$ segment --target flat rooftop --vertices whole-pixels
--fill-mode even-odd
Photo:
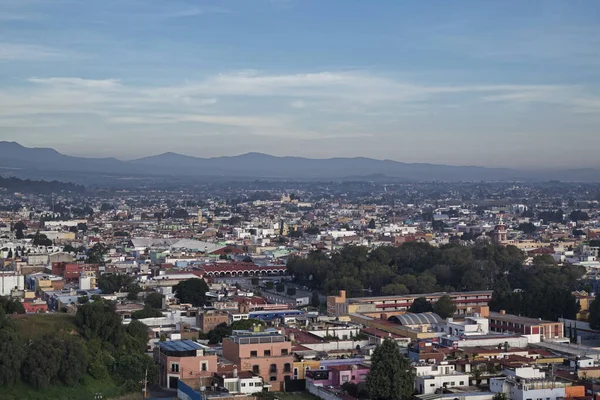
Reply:
[[[532,325],[549,324],[555,324],[560,322],[544,320],[534,318],[519,316],[511,314],[503,314],[496,312],[489,312],[489,318],[491,319],[506,320],[504,321],[516,322],[522,324]]]

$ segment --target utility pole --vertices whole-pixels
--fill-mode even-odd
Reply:
[[[143,395],[143,399],[146,399],[147,395],[147,384],[148,380],[147,377],[148,371],[146,367],[145,374],[144,382]]]

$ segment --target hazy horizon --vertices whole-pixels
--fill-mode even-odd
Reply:
[[[0,140],[16,141],[27,147],[49,147],[68,155],[128,160],[170,152],[200,157],[232,156],[250,152],[311,158],[362,157],[419,163],[538,169],[598,167],[597,154],[600,147],[600,87],[597,74],[600,57],[600,4],[593,2],[458,1],[449,3],[384,0],[376,2],[352,0],[259,0],[147,2],[139,0],[54,0],[0,0]]]

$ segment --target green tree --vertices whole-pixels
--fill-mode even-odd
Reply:
[[[20,380],[21,376],[20,371],[25,355],[24,346],[18,334],[11,328],[3,326],[0,330],[0,384],[3,386],[11,385]],[[4,312],[0,308],[0,319],[4,320],[6,318]]]
[[[114,345],[118,345],[122,339],[123,329],[121,318],[116,312],[116,307],[114,302],[104,301],[89,302],[79,307],[76,316],[76,323],[85,338],[90,339],[97,338],[104,342],[108,342]]]
[[[407,294],[410,292],[408,288],[403,284],[399,283],[391,283],[382,287],[381,292],[382,295],[402,295]]]
[[[200,307],[204,305],[206,301],[206,293],[209,289],[206,283],[203,279],[193,278],[181,282],[174,286],[175,297],[182,303],[189,303],[196,307]]]
[[[61,359],[64,352],[64,345],[60,339],[54,334],[48,334],[41,337],[31,340],[26,350],[26,355],[22,365],[22,375],[27,382],[36,389],[42,389],[47,387],[58,379],[58,374],[61,367]]]
[[[145,305],[143,309],[142,310],[134,311],[131,316],[135,320],[139,319],[152,318],[156,318],[163,317],[163,316],[162,312],[157,309],[153,308],[149,305]]]
[[[86,348],[79,338],[73,337],[66,337],[64,343],[64,351],[61,358],[60,367],[58,374],[59,379],[68,386],[75,386],[82,380],[87,370],[89,360],[87,350]]]
[[[396,342],[390,338],[386,338],[381,345],[376,348],[371,359],[371,368],[366,381],[366,386],[372,400],[406,400],[411,398],[414,390],[414,373],[411,367],[410,361],[402,354]]]
[[[320,299],[319,293],[317,291],[313,291],[311,297],[311,306],[316,308],[320,307],[321,302]]]
[[[126,330],[127,334],[131,337],[132,341],[132,345],[140,350],[140,352],[145,352],[147,347],[148,339],[148,327],[143,323],[137,320],[132,320],[127,326]]]
[[[150,383],[152,383],[157,375],[157,368],[153,360],[143,353],[137,352],[138,353],[123,354],[118,357],[115,364],[115,370],[113,375],[120,384],[128,391],[136,391],[140,390],[142,386],[142,382],[146,375],[146,371]]]
[[[163,295],[157,292],[149,292],[151,293],[147,293],[145,299],[144,298],[145,305],[149,305],[151,307],[155,309],[162,309],[163,307]]]
[[[600,329],[600,296],[596,296],[592,302],[589,307],[589,323],[591,328],[596,330]]]
[[[19,300],[15,298],[5,297],[0,296],[0,307],[7,315],[16,314],[25,314],[25,310],[22,304]]]
[[[442,295],[438,300],[433,306],[433,311],[437,314],[442,318],[446,319],[453,316],[456,311],[456,305],[450,296],[446,295]]]
[[[108,250],[104,244],[100,243],[96,243],[88,250],[87,255],[87,262],[93,264],[97,264],[104,265],[104,258],[108,252]]]
[[[433,308],[430,302],[429,303],[425,297],[420,297],[416,299],[415,299],[408,310],[412,313],[421,313],[432,312]]]

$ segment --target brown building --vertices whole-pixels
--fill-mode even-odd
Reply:
[[[227,312],[217,311],[207,311],[203,313],[199,313],[196,318],[197,320],[196,326],[204,333],[207,333],[219,325],[223,323],[228,324],[229,320],[229,315]]]

